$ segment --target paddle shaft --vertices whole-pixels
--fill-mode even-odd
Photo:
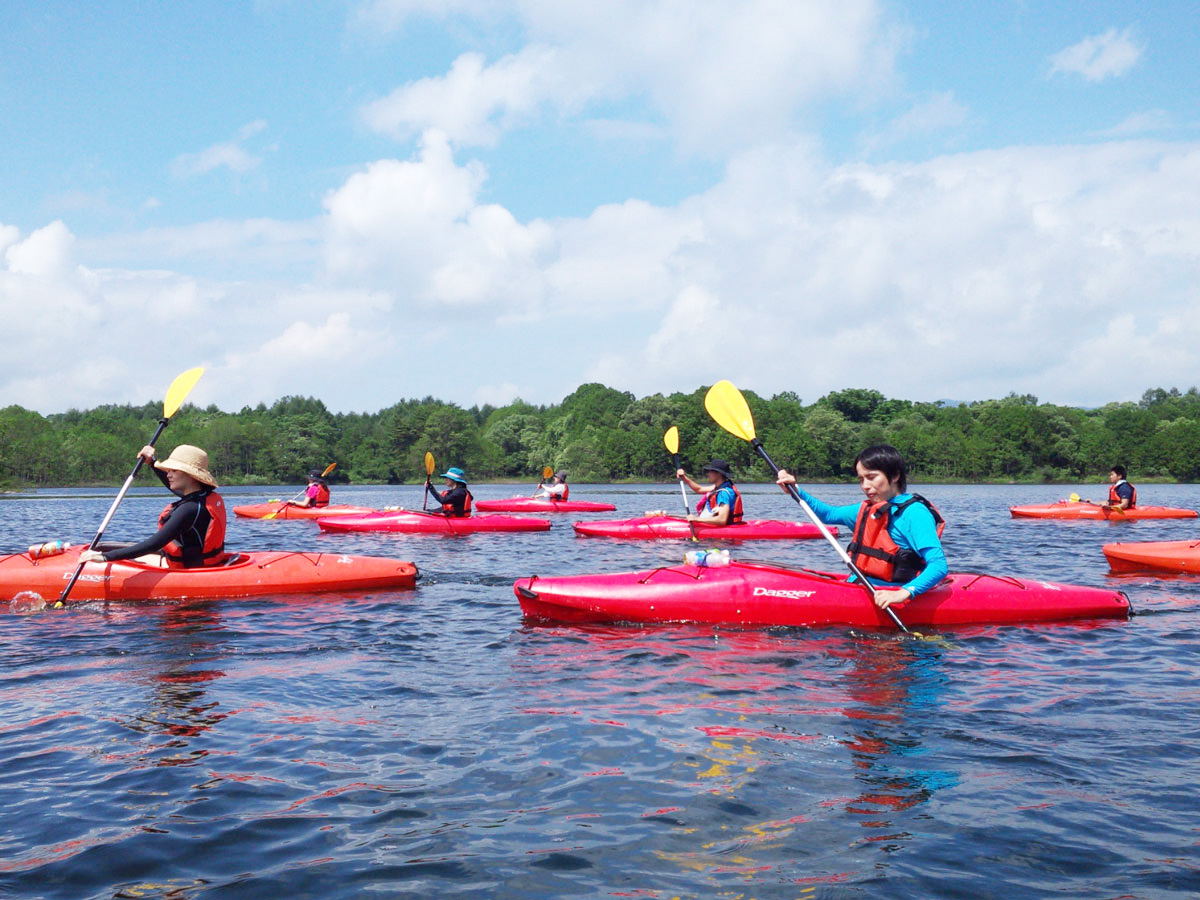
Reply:
[[[690,518],[691,510],[683,480],[683,478],[677,476],[679,483],[682,498],[685,510],[685,515],[689,517],[688,522],[692,541],[697,543],[698,539],[696,534],[694,522]],[[672,458],[677,473],[680,468],[678,453],[672,453]]]
[[[144,462],[143,457],[139,454],[131,472],[125,481],[101,523],[96,534],[88,546],[87,550],[94,550],[98,544],[111,521],[116,511],[140,470]],[[76,583],[86,563],[80,562],[77,566],[59,598],[59,603],[65,602],[70,592]],[[148,443],[148,446],[154,446],[169,422],[168,418],[161,418],[155,433]]]
[[[849,569],[874,600],[876,591],[874,587],[851,559],[849,555],[801,496],[795,486],[790,484],[785,486],[789,494],[798,504],[838,554]],[[760,440],[756,437],[750,442],[753,448],[778,476],[780,470],[767,453]],[[899,628],[906,633],[909,631],[891,607],[885,607],[884,611],[888,614]]]

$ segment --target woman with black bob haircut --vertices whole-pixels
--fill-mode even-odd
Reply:
[[[856,457],[855,468],[865,500],[859,504],[832,506],[797,488],[800,495],[822,522],[852,529],[852,539],[846,550],[854,563],[876,588],[875,602],[881,608],[903,603],[935,586],[949,573],[940,538],[945,524],[939,512],[923,496],[907,493],[907,468],[904,458],[896,448],[883,444],[866,448]],[[788,485],[796,485],[795,477],[781,469],[777,481],[786,491]]]

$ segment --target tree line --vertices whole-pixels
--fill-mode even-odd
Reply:
[[[556,404],[537,406],[518,400],[504,406],[463,407],[431,398],[403,400],[375,413],[333,413],[319,399],[291,396],[235,412],[187,405],[176,414],[162,444],[192,443],[208,450],[214,474],[224,484],[300,483],[308,470],[339,462],[333,479],[345,483],[398,483],[423,479],[422,454],[432,450],[440,466],[461,465],[472,480],[537,478],[544,465],[569,471],[571,481],[670,480],[674,475],[662,436],[671,424],[680,427],[682,462],[694,473],[712,456],[727,459],[742,480],[767,480],[769,472],[747,444],[722,431],[703,410],[704,387],[693,392],[641,397],[591,382]],[[1128,465],[1132,478],[1200,481],[1200,394],[1195,387],[1187,390],[1148,389],[1140,400],[1089,409],[1043,404],[1030,394],[966,403],[927,403],[888,398],[873,389],[836,390],[807,405],[792,391],[766,398],[745,391],[759,434],[777,462],[811,481],[850,477],[854,458],[864,446],[887,441],[906,455],[915,481],[1080,481],[1102,476],[1113,463]],[[45,416],[14,405],[0,411],[0,487],[118,484],[162,413],[160,401],[141,406],[112,405]]]

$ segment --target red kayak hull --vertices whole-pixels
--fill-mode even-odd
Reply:
[[[236,516],[248,518],[263,519],[275,512],[273,519],[315,519],[343,515],[362,515],[376,512],[372,508],[347,505],[331,505],[324,507],[299,507],[276,501],[268,503],[232,507]]]
[[[692,534],[688,521],[664,516],[653,516],[626,520],[581,522],[573,525],[578,536],[644,540],[675,539],[690,539]],[[761,540],[802,540],[822,537],[820,530],[813,524],[774,520],[746,520],[741,525],[717,526],[694,523],[697,539],[728,541]],[[829,531],[836,536],[838,532],[837,527],[830,527]]]
[[[479,500],[474,503],[475,509],[482,512],[527,513],[563,513],[602,512],[613,511],[617,508],[614,504],[586,501],[554,501],[524,497],[517,497],[500,500]]]
[[[454,535],[479,533],[548,531],[552,525],[549,520],[517,516],[487,515],[458,518],[408,511],[378,512],[361,516],[341,516],[317,519],[318,524],[322,531],[333,532],[379,532]]]
[[[1165,541],[1157,542],[1113,543],[1104,545],[1103,552],[1112,571],[1116,573],[1145,572],[1164,572],[1200,574],[1200,541]]]
[[[414,587],[418,572],[411,562],[375,557],[356,557],[325,553],[251,552],[237,554],[229,565],[187,569],[166,569],[129,560],[86,564],[68,600],[159,600],[204,597],[237,597]],[[33,561],[26,552],[0,558],[0,597],[10,601],[18,592],[33,591],[48,601],[57,599],[78,563],[79,549],[55,556]]]
[[[896,630],[893,621],[875,606],[863,588],[838,575],[757,563],[735,562],[727,568],[704,568],[682,565],[646,571],[615,574],[524,578],[514,583],[514,592],[527,619],[571,623],[658,623],[679,622],[742,626],[821,626],[832,625]],[[1130,614],[1129,600],[1118,591],[978,574],[952,574],[935,588],[895,609],[908,626],[949,626],[975,624],[1013,624],[1098,618],[1127,618]]]
[[[1013,518],[1032,518],[1107,521],[1113,522],[1154,519],[1196,518],[1200,513],[1194,510],[1189,509],[1155,506],[1141,506],[1126,510],[1111,510],[1098,504],[1086,502],[1060,501],[1052,504],[1028,505],[1011,507],[1010,512]]]

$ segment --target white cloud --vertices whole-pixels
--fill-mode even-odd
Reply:
[[[1161,132],[1171,129],[1174,124],[1170,116],[1164,109],[1153,109],[1132,114],[1114,126],[1094,132],[1092,136],[1107,138],[1122,138],[1154,132]]]
[[[262,120],[255,120],[243,126],[233,140],[216,144],[197,152],[181,154],[174,159],[171,166],[172,173],[179,177],[191,177],[206,174],[220,168],[226,168],[233,172],[244,173],[256,167],[262,162],[262,158],[247,151],[242,145],[247,140],[265,130],[268,124]]]
[[[876,0],[814,0],[801,4],[785,0],[701,0],[681,6],[676,0],[617,0],[599,5],[557,0],[512,0],[490,6],[490,15],[515,17],[531,40],[526,48],[487,67],[474,53],[459,58],[447,75],[414,82],[364,108],[368,123],[381,130],[406,136],[428,127],[441,128],[455,141],[476,143],[494,140],[497,128],[509,127],[544,105],[562,113],[582,109],[588,101],[646,100],[689,150],[715,153],[789,130],[802,106],[817,98],[853,90],[861,94],[890,78],[897,41]],[[440,12],[430,3],[407,0],[374,0],[360,14],[383,27],[399,27],[413,15],[477,13],[474,3],[452,3]]]
[[[1102,34],[1089,36],[1081,41],[1058,52],[1051,57],[1051,74],[1062,72],[1080,74],[1086,81],[1097,82],[1125,74],[1140,58],[1143,48],[1134,41],[1128,28],[1118,31],[1113,27]]]
[[[569,73],[561,68],[559,53],[551,48],[530,46],[487,67],[481,54],[467,53],[457,58],[446,76],[438,78],[426,78],[400,86],[388,96],[368,104],[363,110],[364,121],[374,130],[400,138],[407,138],[430,129],[436,129],[458,145],[485,145],[494,143],[502,129],[529,118],[544,103],[553,102],[562,107],[569,105],[579,90]]]
[[[403,396],[433,393],[461,402],[506,400],[517,384],[533,403],[556,399],[591,377],[640,393],[686,389],[724,377],[764,393],[792,388],[808,399],[852,383],[901,397],[971,399],[1024,391],[1057,401],[1093,403],[1138,396],[1147,386],[1195,383],[1200,273],[1200,143],[1129,142],[1058,148],[1026,147],[943,156],[926,162],[829,166],[804,141],[764,145],[735,156],[719,185],[668,207],[635,201],[599,207],[586,217],[524,222],[481,196],[487,173],[478,162],[456,163],[444,137],[428,133],[416,157],[372,163],[328,195],[320,221],[255,226],[265,256],[277,245],[310,265],[306,278],[213,282],[162,268],[96,268],[79,264],[84,245],[60,222],[23,237],[1,226],[0,306],[11,348],[0,360],[0,405],[14,401],[45,410],[119,400],[143,401],[184,363],[211,366],[196,400],[234,407],[288,393],[316,393],[336,408],[380,408]],[[239,223],[217,223],[209,247],[233,246]],[[187,237],[155,233],[141,246],[169,248]]]

